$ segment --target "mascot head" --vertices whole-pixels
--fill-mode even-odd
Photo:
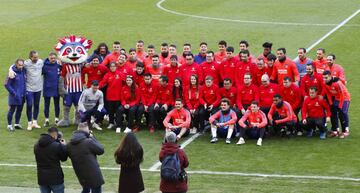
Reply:
[[[65,63],[74,64],[78,64],[82,63],[86,61],[88,56],[87,52],[90,48],[92,44],[92,41],[87,39],[83,37],[77,37],[74,35],[70,35],[70,36],[59,39],[59,41],[56,46],[55,49],[58,53],[60,60]]]

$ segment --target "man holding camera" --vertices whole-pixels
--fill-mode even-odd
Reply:
[[[40,193],[50,193],[51,191],[54,193],[64,193],[64,175],[59,161],[67,161],[66,145],[65,141],[62,137],[61,133],[54,126],[48,129],[48,134],[42,134],[37,142],[34,147],[34,152],[36,160],[37,165],[37,169],[38,183],[40,187]]]

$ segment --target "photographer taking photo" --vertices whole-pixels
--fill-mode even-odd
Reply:
[[[35,144],[34,149],[35,159],[36,157],[37,169],[38,183],[40,187],[40,193],[50,193],[51,191],[54,193],[64,193],[64,175],[61,166],[60,161],[67,161],[66,145],[65,139],[62,139],[62,135],[55,126],[48,129],[48,134],[41,134],[39,139],[37,143]]]

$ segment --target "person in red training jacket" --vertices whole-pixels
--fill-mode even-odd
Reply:
[[[176,99],[175,104],[175,108],[168,113],[163,122],[163,124],[166,128],[166,132],[173,132],[178,136],[176,137],[178,141],[183,137],[187,136],[189,134],[189,130],[191,121],[191,116],[189,111],[183,107],[182,99],[178,98],[180,99]]]
[[[298,85],[299,85],[300,77],[300,75],[297,68],[295,63],[289,58],[287,58],[286,53],[286,49],[284,48],[280,48],[277,50],[277,54],[278,60],[275,61],[271,77],[270,79],[275,82],[276,82],[280,85],[281,85],[283,80],[286,76],[290,77],[292,82],[294,82]]]
[[[233,86],[235,86],[235,81],[236,67],[236,63],[239,61],[233,56],[234,50],[234,48],[230,46],[226,48],[226,57],[222,63],[220,64],[219,69],[220,80],[222,83],[225,78],[229,78],[233,82]]]
[[[196,133],[198,128],[199,128],[199,111],[201,106],[200,105],[200,87],[198,79],[199,78],[195,75],[191,75],[190,80],[190,84],[189,86],[184,88],[184,90],[183,95],[186,107],[190,112],[192,118],[191,125],[191,129],[190,133]]]
[[[333,54],[329,54],[327,57],[327,64],[331,73],[332,77],[336,77],[345,85],[347,82],[345,76],[344,69],[340,65],[335,63],[336,56]]]
[[[262,146],[262,140],[264,136],[265,132],[265,128],[268,124],[267,119],[265,113],[260,110],[259,106],[257,101],[252,101],[250,110],[247,110],[243,117],[237,122],[240,126],[240,137],[238,143],[237,141],[237,145],[241,145],[246,143],[245,142],[244,138],[247,130],[247,135],[252,138],[257,138],[257,144],[258,146]]]
[[[239,88],[239,86],[243,85],[244,83],[244,75],[248,73],[253,77],[254,75],[255,70],[256,66],[253,62],[249,60],[249,56],[250,54],[248,50],[241,50],[239,54],[240,60],[236,65],[235,77],[236,81],[236,87]]]
[[[170,55],[170,65],[169,67],[165,67],[163,74],[164,76],[165,74],[168,78],[170,83],[173,83],[176,78],[181,78],[181,70],[178,61],[178,57],[176,55],[172,55],[171,57]]]
[[[301,92],[298,86],[291,82],[291,80],[289,77],[285,77],[283,81],[283,85],[280,85],[279,88],[279,93],[284,101],[288,102],[291,106],[294,111],[295,115],[296,115],[300,112],[302,100],[302,97]]]
[[[312,64],[307,64],[306,69],[306,75],[302,78],[300,86],[300,89],[303,97],[308,96],[309,96],[309,89],[312,87],[316,87],[318,91],[318,93],[322,93],[322,89],[324,82],[323,83],[322,75],[315,73],[314,65]]]
[[[242,115],[246,112],[247,108],[250,106],[252,101],[258,101],[259,99],[258,88],[253,84],[252,83],[252,78],[251,74],[247,73],[248,74],[245,74],[243,78],[244,80],[244,85],[241,86],[237,88],[237,100],[236,104],[239,110],[241,111]]]
[[[139,61],[144,63],[145,58],[146,60],[147,54],[144,50],[144,41],[142,40],[140,40],[136,42],[136,55]]]
[[[121,97],[122,82],[120,78],[120,75],[118,71],[116,71],[116,64],[117,63],[113,62],[109,64],[110,70],[104,77],[101,81],[98,88],[102,88],[106,87],[106,100],[108,104],[109,122],[108,129],[112,129],[115,126],[114,121],[114,116],[116,112],[120,105]]]
[[[237,92],[237,88],[232,85],[232,80],[229,78],[225,78],[223,82],[224,87],[220,88],[219,91],[221,98],[228,98],[230,101],[230,105],[232,108],[236,107]]]
[[[153,55],[155,55],[156,54],[155,47],[154,45],[148,45],[147,48],[147,55],[143,62],[145,66],[145,69],[147,69],[149,65],[153,64],[152,63],[152,59]]]
[[[134,48],[130,48],[129,51],[128,59],[127,60],[125,64],[126,65],[130,67],[135,73],[136,70],[136,65],[139,61],[140,62],[142,61],[138,60],[136,53],[136,50]]]
[[[140,116],[136,115],[140,98],[140,92],[136,85],[132,76],[128,76],[126,79],[126,85],[123,86],[121,92],[121,105],[118,109],[116,115],[116,120],[117,126],[116,133],[120,133],[121,128],[123,128],[123,122],[124,116],[123,118],[124,113],[126,115],[128,119],[128,123],[126,128],[123,133],[128,133],[132,131],[136,133],[139,129],[140,121]],[[135,117],[136,119],[136,124],[134,127]]]
[[[214,61],[214,52],[212,51],[208,51],[206,54],[206,61],[200,64],[200,67],[202,75],[203,80],[199,81],[201,82],[205,82],[204,78],[209,75],[213,77],[213,84],[218,85],[218,87],[220,82],[219,71],[219,65],[218,63]]]
[[[219,41],[218,45],[218,49],[219,51],[215,53],[214,57],[216,62],[219,64],[220,64],[224,61],[226,57],[226,53],[227,45],[226,41],[222,40],[220,41]]]
[[[262,77],[261,82],[262,80],[262,85],[258,88],[259,98],[259,104],[261,111],[263,111],[267,115],[273,103],[273,98],[275,94],[279,94],[279,90],[278,85],[270,82],[270,79],[268,75],[266,74],[265,73]]]
[[[345,138],[350,134],[349,129],[349,120],[348,111],[351,99],[348,91],[344,84],[337,78],[332,76],[330,71],[326,70],[323,74],[325,84],[321,95],[326,95],[327,98],[331,107],[331,114],[332,132],[331,136],[334,137],[338,136],[341,138]],[[340,120],[342,129],[342,133],[339,134],[338,127],[339,129],[338,117]]]
[[[263,58],[265,64],[266,63],[268,62],[267,56],[270,54],[272,54],[271,51],[272,47],[272,43],[270,42],[266,42],[262,44],[263,49],[263,53],[258,56],[258,60],[259,58]]]
[[[201,79],[202,81],[202,74],[201,69],[198,64],[194,62],[194,57],[192,53],[190,53],[185,56],[186,62],[186,64],[181,66],[180,68],[181,72],[181,77],[184,86],[189,86],[190,84],[190,77],[192,74],[196,74],[198,77],[200,81],[200,84],[202,84]]]
[[[217,136],[219,135],[221,137],[226,137],[225,143],[230,145],[231,141],[231,138],[234,137],[236,132],[234,132],[235,126],[237,120],[237,116],[235,112],[231,108],[229,99],[225,98],[222,98],[220,106],[220,110],[218,111],[209,118],[209,122],[211,125],[211,129],[212,139],[209,141],[212,143],[216,143],[218,140]]]
[[[302,122],[303,126],[307,132],[307,136],[310,137],[313,135],[313,132],[316,127],[320,130],[320,139],[325,139],[326,137],[326,133],[325,118],[326,116],[326,122],[329,123],[331,114],[330,108],[326,101],[325,101],[322,96],[317,95],[317,87],[311,87],[309,90],[309,97],[306,97],[305,99],[301,110],[302,114]]]
[[[253,81],[252,81],[254,85],[256,85],[258,88],[261,84],[261,79],[264,74],[272,75],[270,74],[272,73],[269,69],[265,64],[264,59],[265,58],[259,58],[256,60],[257,68],[255,68],[254,73]]]
[[[269,124],[273,125],[273,129],[275,130],[275,133],[281,133],[281,135],[285,135],[289,136],[293,133],[295,124],[297,120],[297,117],[296,117],[290,104],[282,99],[281,95],[277,94],[275,94],[273,98],[273,103],[267,116],[269,121]]]
[[[154,107],[154,111],[158,125],[162,128],[163,124],[162,125],[163,120],[166,116],[167,112],[171,110],[172,108],[173,100],[172,89],[172,85],[168,83],[168,77],[164,75],[162,75],[159,80],[161,80],[158,82],[160,82],[157,93],[157,99]]]
[[[165,71],[166,66],[161,64],[160,63],[159,56],[155,54],[152,58],[152,64],[148,66],[147,71],[152,75],[153,81],[159,83],[159,79],[160,77]]]
[[[199,118],[200,124],[200,131],[204,131],[205,124],[204,121],[208,119],[210,116],[210,114],[214,114],[218,109],[219,104],[221,99],[219,92],[218,93],[219,89],[217,85],[213,84],[213,80],[211,76],[207,76],[205,80],[205,85],[201,87],[200,92],[200,103],[202,106],[200,109],[199,114],[200,120]]]
[[[102,65],[99,65],[99,59],[97,55],[93,55],[93,58],[92,58],[89,66],[86,66],[82,69],[81,74],[82,82],[85,87],[86,85],[86,88],[90,88],[93,80],[96,80],[100,82],[103,78],[104,76],[109,70],[108,68]],[[85,77],[86,75],[87,79]]]
[[[326,70],[328,70],[327,61],[327,59],[325,53],[325,49],[321,48],[319,48],[318,50],[317,48],[316,56],[317,58],[313,62],[315,69],[315,73],[320,74],[322,77],[322,73]]]
[[[267,61],[266,66],[268,68],[269,72],[270,72],[269,77],[272,75],[274,64],[277,59],[277,58],[274,54],[270,53],[267,57]]]
[[[147,72],[145,70],[145,65],[141,62],[137,62],[136,67],[136,69],[133,74],[134,74],[134,78],[135,82],[138,87],[144,83],[144,76]]]
[[[131,69],[129,66],[125,65],[127,56],[124,54],[120,54],[119,59],[118,57],[117,70],[120,74],[120,77],[123,82],[123,84],[125,84],[126,78],[129,75],[133,76],[134,71],[133,73],[132,67]]]
[[[185,172],[185,168],[187,168],[189,164],[189,162],[184,150],[180,149],[180,146],[176,144],[176,134],[173,132],[167,132],[165,135],[165,139],[161,149],[160,151],[159,158],[160,162],[163,162],[164,158],[168,156],[176,153],[179,159],[182,173],[183,172]],[[160,191],[164,192],[172,193],[176,193],[187,192],[188,188],[187,182],[187,178],[172,182],[161,178],[160,185]]]
[[[102,63],[100,64],[106,66],[107,66],[112,62],[117,62],[121,52],[121,48],[120,43],[119,41],[115,41],[113,44],[113,51],[105,57]]]

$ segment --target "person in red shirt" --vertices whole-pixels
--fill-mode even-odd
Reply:
[[[265,73],[262,77],[261,82],[262,80],[262,85],[258,88],[259,98],[259,104],[261,111],[263,111],[267,115],[273,102],[273,98],[275,94],[279,94],[279,89],[277,84],[271,83],[268,75],[266,74]]]
[[[175,108],[168,113],[167,114],[163,122],[163,124],[166,128],[166,132],[174,132],[177,136],[177,141],[178,141],[183,137],[187,136],[189,133],[189,129],[191,121],[191,117],[190,113],[187,109],[183,108],[183,104],[181,99],[180,98],[175,100]],[[172,123],[169,122],[171,121]]]
[[[268,55],[267,58],[267,62],[265,66],[267,67],[270,73],[269,72],[269,77],[272,75],[273,71],[274,64],[277,59],[277,57],[273,54],[272,53]]]
[[[288,135],[286,136],[290,136],[293,133],[295,124],[297,120],[297,118],[295,115],[291,106],[288,102],[282,100],[282,99],[281,95],[277,94],[275,94],[273,98],[273,103],[267,116],[269,121],[269,124],[273,126],[275,133],[279,133],[279,131],[282,136]]]
[[[326,116],[326,122],[329,123],[331,114],[330,108],[326,101],[322,97],[318,95],[317,87],[311,87],[309,90],[309,97],[306,97],[305,99],[301,110],[302,114],[302,123],[307,131],[307,136],[310,137],[313,135],[313,132],[316,127],[320,130],[320,139],[325,139],[326,137],[326,133],[325,118]]]
[[[321,48],[319,48],[318,50],[317,48],[316,57],[317,57],[316,60],[313,61],[314,66],[316,71],[314,71],[318,74],[322,75],[322,73],[326,70],[328,70],[327,61],[325,53],[325,49]]]
[[[241,40],[239,43],[239,49],[241,53],[241,51],[245,51],[245,50],[249,53],[248,55],[248,59],[250,63],[254,63],[255,62],[255,58],[254,56],[250,54],[249,47],[249,43],[245,40]],[[237,58],[240,62],[241,59],[241,56],[239,55],[238,54]]]
[[[119,72],[116,71],[116,64],[117,63],[113,62],[109,64],[110,70],[104,77],[101,81],[99,85],[99,88],[106,88],[106,100],[108,105],[107,109],[109,114],[109,122],[108,129],[112,129],[115,126],[114,121],[115,114],[120,105],[121,95],[122,83]]]
[[[140,62],[144,62],[145,58],[146,60],[147,55],[145,51],[144,50],[144,42],[143,40],[139,40],[138,42],[137,40],[136,47],[136,54],[137,58]]]
[[[160,63],[164,65],[166,65],[170,63],[169,59],[170,60],[169,48],[167,43],[162,43],[161,46],[161,50],[159,58]]]
[[[164,75],[168,76],[169,80],[169,82],[174,82],[175,78],[181,78],[181,70],[178,61],[178,57],[176,55],[172,55],[171,57],[170,55],[170,66],[165,68],[163,74]]]
[[[211,125],[211,130],[212,138],[210,142],[215,144],[218,140],[217,136],[219,135],[221,137],[226,137],[226,141],[225,139],[226,144],[230,144],[231,142],[231,138],[236,136],[235,135],[234,131],[237,118],[236,114],[231,108],[229,99],[225,98],[222,98],[220,106],[220,110],[218,111],[209,118],[209,122]]]
[[[272,74],[270,79],[275,82],[276,82],[280,85],[281,85],[284,78],[285,77],[287,76],[291,78],[292,82],[294,82],[298,85],[299,85],[300,77],[298,70],[295,63],[289,58],[287,58],[286,53],[286,49],[284,48],[279,48],[277,51],[277,55],[278,59],[279,60],[275,61]]]
[[[318,93],[322,93],[322,88],[324,83],[321,75],[317,73],[315,73],[314,65],[312,64],[307,64],[306,69],[306,75],[302,78],[300,86],[300,88],[303,97],[308,96],[309,96],[309,89],[312,87],[316,87],[318,92]]]
[[[228,98],[230,100],[230,104],[233,109],[236,108],[237,91],[236,87],[233,87],[232,82],[233,81],[229,78],[225,78],[223,82],[224,87],[220,88],[219,91],[221,98]]]
[[[186,64],[181,66],[180,68],[181,72],[181,77],[184,86],[189,86],[190,84],[190,78],[193,74],[197,75],[200,81],[200,85],[202,84],[201,79],[202,81],[202,74],[201,69],[198,64],[194,63],[194,57],[192,53],[188,54],[187,54],[185,58],[186,60]]]
[[[252,77],[254,76],[254,72],[256,67],[256,65],[249,60],[249,56],[250,54],[248,50],[243,50],[239,52],[240,60],[236,65],[235,75],[236,83],[236,87],[238,87],[244,84],[244,76],[246,73],[250,73]]]
[[[139,61],[140,62],[142,61],[138,60],[136,53],[136,50],[134,48],[130,48],[129,51],[129,55],[128,59],[125,64],[126,65],[130,67],[135,73],[136,70],[136,65]]]
[[[180,65],[178,66],[181,66],[181,63],[185,62],[183,61],[179,61],[184,59],[180,57],[179,57],[177,53],[177,49],[175,48],[177,48],[175,44],[170,44],[169,49],[169,54],[170,56],[167,64],[166,65],[166,66],[170,66],[171,60],[171,56],[177,56],[177,59]]]
[[[331,136],[334,137],[338,136],[341,138],[345,138],[350,134],[349,129],[349,120],[348,111],[351,99],[348,91],[344,84],[336,78],[332,77],[330,70],[324,70],[323,77],[325,84],[323,88],[323,93],[327,98],[331,107],[331,114],[332,132]],[[338,130],[339,126],[338,119],[340,119],[342,129],[342,133],[339,134]]]
[[[175,102],[175,100],[179,98],[182,99],[183,99],[183,86],[182,82],[180,78],[176,78],[173,82],[172,91],[172,98],[173,104],[172,102],[171,106],[174,106]]]
[[[253,84],[254,84],[259,87],[261,84],[261,77],[265,74],[271,75],[272,72],[271,72],[265,64],[264,59],[265,58],[259,58],[256,60],[257,68],[256,67],[254,71]]]
[[[146,73],[144,64],[141,62],[137,62],[136,67],[136,69],[134,73],[133,72],[134,76],[134,79],[137,86],[140,87],[141,83],[142,85],[144,81],[144,76]]]
[[[155,105],[156,99],[157,101],[158,84],[153,81],[152,80],[152,76],[149,72],[144,75],[144,82],[140,86],[141,100],[141,104],[139,104],[137,116],[141,118],[144,113],[148,116],[145,116],[147,120],[147,125],[149,128],[150,133],[154,133],[155,131],[155,125],[156,117],[154,111]]]
[[[149,65],[150,67],[152,63],[152,59],[153,55],[155,55],[156,54],[155,47],[154,45],[148,45],[147,50],[147,54],[146,58],[145,58],[143,63],[144,63],[146,69],[147,69]]]
[[[184,100],[186,107],[190,112],[192,119],[191,124],[192,128],[190,132],[191,133],[193,134],[197,132],[197,130],[199,127],[199,111],[201,106],[200,105],[199,97],[200,93],[200,87],[198,79],[199,78],[195,75],[191,75],[190,80],[190,84],[189,86],[184,88],[184,93],[183,91],[184,99]]]
[[[120,43],[119,41],[115,41],[113,44],[113,51],[105,57],[102,63],[100,64],[102,65],[107,66],[111,63],[109,62],[117,62],[119,57],[121,53],[121,48]]]
[[[271,55],[272,43],[270,42],[266,42],[262,44],[263,49],[263,53],[258,56],[258,60],[259,58],[263,58],[264,62],[267,63],[268,61],[267,57],[270,53]]]
[[[93,55],[93,58],[92,58],[89,66],[86,66],[82,69],[81,74],[82,81],[83,85],[87,88],[90,88],[93,80],[96,80],[100,82],[103,78],[104,76],[109,70],[108,68],[102,65],[99,65],[99,59],[98,55]]]
[[[244,138],[247,130],[247,135],[250,137],[254,138],[258,138],[257,143],[258,146],[262,146],[262,140],[264,136],[265,132],[265,128],[268,124],[267,119],[265,113],[261,111],[256,100],[251,103],[251,109],[246,111],[246,112],[242,118],[237,122],[240,126],[240,137],[238,143],[237,141],[237,145],[241,145],[246,143],[245,142]]]
[[[184,43],[183,46],[183,50],[182,57],[179,58],[179,62],[181,65],[185,65],[186,61],[186,55],[191,53],[191,44],[189,43]]]
[[[244,115],[246,111],[251,104],[252,101],[258,101],[259,99],[258,88],[253,84],[252,83],[252,78],[251,74],[247,73],[248,74],[245,74],[243,78],[244,80],[244,85],[241,86],[237,88],[237,100],[236,104],[239,110],[241,111],[242,115]]]
[[[331,73],[332,77],[336,77],[345,85],[347,82],[345,76],[344,69],[340,65],[335,63],[336,56],[333,54],[329,54],[327,57],[327,64]]]
[[[231,79],[234,87],[235,85],[235,81],[236,67],[236,63],[239,61],[233,56],[234,50],[234,48],[230,46],[226,48],[226,57],[225,57],[223,62],[221,63],[219,67],[219,72],[220,80],[222,83],[224,79],[227,78]]]
[[[200,103],[202,106],[199,111],[200,131],[204,132],[205,126],[205,120],[207,120],[210,116],[210,114],[214,114],[218,109],[219,104],[221,99],[219,92],[218,93],[219,89],[217,85],[213,84],[213,80],[211,76],[207,76],[205,80],[205,85],[201,87],[200,92]]]
[[[206,54],[206,61],[200,64],[200,70],[202,74],[202,78],[204,79],[200,80],[200,82],[205,82],[204,78],[209,75],[213,77],[213,82],[215,85],[219,85],[220,81],[219,72],[219,65],[214,60],[214,52],[212,51],[208,51]]]
[[[121,129],[122,127],[123,129],[123,125],[124,113],[127,117],[128,121],[126,129],[125,128],[124,133],[128,133],[132,131],[136,133],[139,129],[140,121],[140,117],[136,117],[136,114],[137,111],[140,98],[140,91],[136,86],[136,85],[132,76],[128,76],[126,79],[126,85],[123,86],[121,92],[121,104],[117,111],[116,116],[116,125],[117,123],[116,133],[120,133]],[[136,125],[134,125],[135,119],[136,118]]]
[[[166,116],[167,112],[171,110],[172,108],[173,101],[172,90],[172,85],[168,83],[168,77],[164,75],[162,75],[159,80],[159,85],[157,95],[157,99],[154,108],[154,112],[156,116],[157,123],[158,123],[161,128],[162,126],[162,122],[163,120]]]
[[[152,63],[149,67],[148,65],[147,71],[152,75],[153,81],[157,82],[158,83],[159,83],[159,79],[160,77],[165,71],[166,66],[165,66],[161,64],[160,63],[159,56],[155,54],[152,58]]]
[[[129,75],[133,76],[133,72],[132,68],[126,65],[125,66],[127,56],[124,54],[120,54],[119,59],[118,57],[117,70],[120,74],[120,77],[123,82],[123,84],[125,84],[126,78]]]
[[[219,40],[218,47],[219,52],[216,52],[214,56],[215,57],[215,61],[219,64],[220,64],[225,60],[226,56],[226,54],[227,42],[223,40],[221,40],[220,42]]]

